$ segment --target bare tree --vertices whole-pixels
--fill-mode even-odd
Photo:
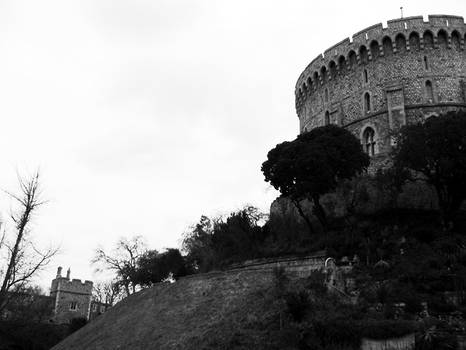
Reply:
[[[94,284],[93,295],[93,300],[112,306],[116,303],[121,300],[122,296],[122,288],[121,284],[114,280],[108,281],[100,281]]]
[[[4,230],[0,240],[0,251],[5,259],[5,263],[4,267],[0,272],[1,283],[0,292],[0,311],[4,309],[8,303],[9,299],[9,292],[23,289],[33,276],[43,269],[50,261],[53,256],[58,252],[58,248],[49,247],[45,252],[38,249],[33,243],[30,236],[30,224],[33,216],[41,205],[45,203],[41,198],[39,178],[38,170],[34,175],[26,179],[18,175],[18,179],[20,188],[18,195],[7,192],[17,205],[17,209],[12,211],[11,215],[14,225],[14,229],[10,239],[8,234],[8,230]]]
[[[96,271],[101,271],[104,269],[116,272],[116,282],[122,286],[126,295],[127,296],[137,291],[137,264],[140,257],[147,251],[147,247],[142,236],[135,236],[131,239],[121,238],[117,243],[111,254],[106,253],[102,248],[98,248],[95,253],[95,255],[91,262],[97,266]]]

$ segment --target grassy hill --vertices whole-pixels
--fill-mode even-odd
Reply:
[[[107,312],[54,347],[53,350],[92,349],[259,349],[282,349],[286,348],[276,336],[280,324],[279,307],[273,295],[274,279],[272,270],[246,270],[216,272],[184,278],[172,284],[160,284],[140,292],[125,299]]]

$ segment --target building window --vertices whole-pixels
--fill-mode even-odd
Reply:
[[[366,113],[369,113],[371,110],[371,102],[370,95],[367,91],[364,95],[364,109]]]
[[[425,70],[429,70],[429,67],[428,60],[427,56],[424,56],[424,66]]]
[[[429,80],[427,80],[425,84],[426,92],[427,101],[430,103],[433,103],[434,98],[433,97],[433,91],[432,82]]]
[[[330,116],[329,111],[326,111],[325,114],[325,120],[324,124],[327,125],[331,124],[330,123]]]
[[[328,103],[329,99],[329,93],[328,89],[325,89],[325,99],[324,97],[325,103]]]
[[[98,305],[94,303],[92,306],[92,311],[94,312],[98,311],[97,310]]]
[[[364,150],[369,156],[373,156],[375,153],[375,147],[376,143],[375,138],[375,132],[373,128],[369,127],[368,127],[364,130],[363,135],[363,146]]]
[[[74,311],[78,310],[77,309],[77,303],[76,301],[72,301],[71,303],[70,301],[70,305],[69,310]]]
[[[364,83],[368,83],[368,73],[366,69],[365,68],[363,72],[364,78]]]
[[[106,306],[102,305],[100,307],[100,312],[103,313],[105,312],[105,307]]]

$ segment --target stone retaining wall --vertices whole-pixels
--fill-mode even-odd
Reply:
[[[414,349],[415,343],[415,337],[414,333],[401,337],[397,338],[393,338],[382,340],[376,340],[365,338],[362,339],[361,350],[409,350]]]

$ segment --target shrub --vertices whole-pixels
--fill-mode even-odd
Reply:
[[[307,280],[308,283],[307,286],[309,289],[319,295],[325,294],[327,290],[326,283],[326,275],[323,271],[319,270],[315,270],[314,272],[313,270]]]
[[[17,321],[0,321],[0,340],[1,348],[4,349],[3,345],[7,344],[11,347],[6,347],[6,349],[21,349],[44,350],[49,349],[62,340],[67,336],[67,329],[66,325],[60,325],[54,324]]]
[[[450,350],[457,349],[457,343],[456,336],[452,333],[447,324],[434,320],[426,321],[420,331],[416,335],[416,350]]]
[[[87,324],[87,319],[83,317],[79,317],[71,319],[69,326],[69,332],[70,334],[73,333],[81,328]]]
[[[295,322],[300,322],[304,319],[307,314],[310,307],[310,301],[308,293],[303,290],[295,292],[289,292],[285,295],[285,299],[288,310],[292,317]]]
[[[324,318],[313,322],[310,330],[304,332],[302,337],[307,347],[301,347],[304,349],[317,349],[321,350],[332,349],[359,349],[360,345],[360,332],[357,323],[350,321],[352,320],[334,319],[330,319]]]
[[[285,269],[282,267],[275,267],[273,270],[274,280],[276,291],[279,296],[281,296],[285,293],[286,287],[289,283],[289,279],[286,274]]]
[[[398,320],[382,320],[378,321],[374,320],[366,320],[368,321],[363,321],[360,325],[362,336],[373,339],[383,339],[400,337],[406,335],[415,331],[416,327],[414,322]]]

